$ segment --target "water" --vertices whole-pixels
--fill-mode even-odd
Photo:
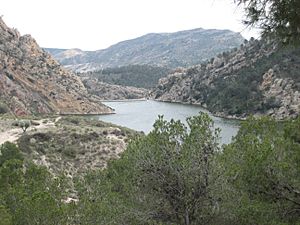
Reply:
[[[151,100],[145,101],[116,101],[112,102],[108,101],[103,103],[115,109],[116,114],[97,116],[100,120],[113,123],[119,125],[127,127],[139,131],[143,131],[148,134],[152,128],[155,121],[158,117],[158,115],[164,115],[165,119],[169,120],[172,118],[178,120],[185,121],[187,117],[197,115],[200,111],[209,113],[209,114],[213,119],[216,127],[221,128],[221,143],[230,143],[231,139],[237,132],[239,128],[238,121],[225,119],[217,117],[212,116],[208,111],[199,106],[192,105],[188,105],[173,103],[158,102]]]

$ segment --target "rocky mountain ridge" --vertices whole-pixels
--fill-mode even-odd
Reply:
[[[39,114],[55,113],[62,114],[96,114],[111,113],[112,109],[102,104],[97,96],[93,96],[89,94],[81,81],[79,77],[63,68],[50,54],[41,49],[33,38],[29,35],[21,36],[17,30],[8,27],[0,17],[0,103],[6,105],[12,113],[16,115]]]
[[[130,65],[143,64],[165,67],[174,68],[182,66],[189,66],[197,64],[204,60],[208,59],[216,54],[239,46],[245,40],[240,34],[227,30],[204,29],[199,28],[197,29],[189,30],[172,33],[151,33],[134,39],[121,42],[111,46],[106,49],[94,51],[84,51],[77,49],[56,49],[46,48],[45,50],[49,52],[61,63],[67,68],[77,72],[84,72],[97,70],[108,67],[114,67]]]
[[[164,78],[161,79],[156,87],[151,94],[155,99],[163,101],[199,104],[207,108],[215,114],[219,116],[230,118],[244,118],[252,114],[257,115],[267,114],[279,119],[298,117],[300,110],[300,48],[279,46],[275,44],[252,39],[251,41],[241,46],[241,48],[221,54],[207,62],[200,65],[184,69],[178,70]]]

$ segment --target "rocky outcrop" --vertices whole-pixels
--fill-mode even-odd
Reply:
[[[265,102],[270,102],[274,105],[266,113],[280,119],[283,119],[287,117],[296,117],[300,112],[300,91],[296,89],[296,84],[294,80],[290,78],[280,78],[278,75],[279,71],[275,69],[271,69],[263,75],[263,80],[259,87],[261,91],[262,90]]]
[[[215,114],[219,116],[231,118],[244,118],[252,114],[257,115],[267,114],[279,119],[289,118],[298,116],[300,112],[300,49],[293,47],[284,47],[262,41],[253,40],[244,44],[239,49],[221,54],[205,63],[197,66],[179,70],[160,80],[156,88],[152,91],[151,96],[157,100],[175,102],[181,102],[195,104],[199,104],[207,108]]]
[[[34,39],[29,35],[21,36],[17,30],[7,27],[1,18],[0,21],[0,100],[10,108],[11,112],[17,115],[30,114],[52,113],[67,114],[95,114],[110,113],[113,111],[101,103],[98,97],[90,95],[79,78],[74,74],[66,70],[46,52],[40,48]]]
[[[141,88],[139,88],[128,86],[115,85],[102,82],[92,78],[86,77],[87,78],[83,78],[83,82],[85,85],[89,93],[96,95],[102,100],[122,100],[139,99],[147,98],[149,90]]]
[[[233,32],[229,30],[204,29],[200,28],[191,30],[181,31],[173,33],[151,33],[134,39],[121,42],[111,46],[106,49],[94,51],[81,51],[77,49],[70,50],[50,49],[46,49],[61,63],[68,68],[78,72],[85,72],[98,70],[103,68],[124,66],[131,65],[141,65],[145,64],[155,66],[174,68],[182,66],[192,66],[212,57],[217,54],[239,46],[245,39],[238,33]]]

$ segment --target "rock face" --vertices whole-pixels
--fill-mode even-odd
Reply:
[[[148,95],[149,90],[141,88],[139,88],[128,86],[115,85],[102,82],[97,79],[92,78],[88,77],[84,77],[86,78],[82,78],[82,80],[85,86],[90,94],[97,95],[102,100],[123,100],[142,99],[147,97]]]
[[[294,117],[300,115],[300,49],[293,47],[284,47],[262,41],[253,40],[244,44],[241,48],[221,54],[207,62],[197,66],[179,70],[160,80],[156,88],[152,91],[151,95],[157,100],[175,102],[182,102],[186,103],[199,104],[207,108],[218,116],[233,118],[244,118],[249,115],[258,115],[267,114],[279,119]]]
[[[173,33],[155,33],[149,34],[130,40],[118,43],[106,49],[96,51],[84,52],[77,49],[72,50],[54,49],[46,49],[61,63],[66,67],[78,72],[84,72],[98,70],[102,68],[141,64],[145,64],[164,67],[174,68],[182,66],[189,66],[197,64],[204,60],[208,59],[219,53],[239,46],[245,40],[240,34],[227,30],[208,30],[199,28],[199,29],[190,30]]]
[[[17,115],[30,114],[52,113],[69,114],[95,114],[110,113],[113,111],[101,103],[97,97],[89,95],[81,80],[75,75],[66,70],[57,62],[52,57],[52,56],[40,48],[34,39],[29,35],[21,36],[17,30],[11,29],[0,19],[0,101],[7,105],[13,113]]]
[[[279,71],[277,71],[275,66],[275,70],[271,69],[263,75],[263,80],[259,88],[262,90],[265,100],[273,99],[277,107],[276,108],[272,108],[267,111],[267,114],[275,116],[277,118],[283,119],[283,118],[292,116],[293,117],[298,116],[300,111],[300,93],[299,88],[296,87],[296,83],[293,79],[289,78],[281,78],[277,75]]]

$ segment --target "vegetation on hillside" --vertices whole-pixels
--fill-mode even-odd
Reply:
[[[186,225],[210,224],[215,225],[240,225],[257,224],[296,225],[300,224],[300,118],[278,122],[268,117],[257,118],[251,117],[242,123],[239,132],[230,144],[219,147],[219,130],[213,128],[213,123],[207,114],[201,114],[187,119],[188,128],[180,121],[165,121],[161,115],[154,125],[154,129],[147,135],[138,135],[129,144],[127,149],[118,160],[111,160],[106,169],[90,171],[84,175],[71,177],[72,182],[63,175],[50,173],[46,168],[32,163],[27,155],[30,150],[44,154],[55,149],[70,150],[72,154],[66,154],[66,159],[86,152],[85,143],[91,141],[93,146],[95,137],[101,135],[109,136],[107,130],[101,130],[104,126],[103,122],[95,123],[70,117],[62,120],[59,125],[61,136],[48,132],[29,137],[25,134],[19,141],[19,148],[14,144],[7,142],[0,146],[0,224],[7,225],[13,224],[20,225],[31,224],[35,225],[74,224],[93,225],[122,224],[169,225],[173,224]],[[262,62],[256,62],[253,66],[242,69],[243,76],[231,81],[238,86],[226,86],[223,95],[230,97],[235,95],[225,93],[244,92],[245,99],[237,98],[236,106],[246,101],[249,96],[254,98],[252,108],[256,105],[251,84],[259,79],[260,70],[268,63],[267,57],[281,64],[281,76],[291,76],[283,72],[295,69],[294,77],[298,82],[297,68],[292,68],[290,63],[294,58],[286,59],[284,50],[262,58]],[[119,132],[117,136],[130,131],[113,127],[113,132]],[[286,2],[283,6],[292,5],[299,1],[276,1],[277,4]],[[249,1],[256,3],[275,3],[275,1]],[[74,199],[69,202],[70,190],[74,191]],[[66,140],[62,138],[69,135],[73,138]],[[89,127],[85,131],[82,125]],[[81,147],[84,152],[77,152]]]
[[[264,56],[260,59],[253,63],[249,62],[248,66],[234,72],[234,76],[228,76],[226,80],[221,77],[214,82],[214,88],[201,84],[197,89],[200,90],[206,89],[203,93],[208,109],[214,112],[218,112],[222,111],[227,113],[230,115],[252,114],[258,111],[263,112],[281,105],[273,98],[266,101],[264,99],[263,92],[261,91],[259,86],[263,79],[263,75],[271,68],[273,68],[280,78],[291,78],[296,83],[300,83],[300,48],[296,48],[289,46],[291,47],[282,47],[269,55]],[[293,87],[300,92],[300,85]],[[255,42],[258,49],[262,45],[256,42]]]
[[[300,212],[300,154],[300,119],[279,123],[267,117],[259,119],[251,118],[242,123],[241,129],[231,144],[222,147],[222,152],[218,143],[219,131],[214,129],[212,120],[205,113],[188,119],[188,128],[179,121],[165,121],[162,116],[155,122],[153,130],[148,135],[137,137],[128,147],[119,160],[111,160],[106,170],[94,170],[83,176],[73,177],[76,199],[68,203],[70,182],[62,176],[54,176],[43,167],[32,164],[14,144],[6,143],[1,146],[0,165],[0,221],[5,224],[106,224],[181,224],[185,225],[200,224],[299,224]]]
[[[0,147],[1,154],[0,159],[0,220],[2,225],[19,224],[17,225],[26,224],[40,225],[43,224],[66,224],[68,219],[65,215],[67,209],[66,206],[62,200],[65,198],[66,188],[64,180],[62,177],[55,177],[48,172],[46,168],[40,167],[24,159],[16,145],[7,142]]]
[[[7,105],[1,102],[0,103],[0,114],[4,114],[9,113],[9,109]]]
[[[160,78],[167,75],[171,71],[165,67],[161,67],[146,65],[129,65],[127,66],[118,67],[112,68],[106,68],[102,70],[98,71],[84,73],[78,75],[85,76],[94,77],[103,82],[120,85],[127,86],[131,86],[141,88],[151,88],[155,86]]]
[[[279,118],[291,117],[299,114],[299,100],[298,93],[300,89],[300,48],[293,46],[285,46],[264,40],[256,40],[252,39],[246,42],[238,49],[223,53],[200,65],[193,67],[171,74],[160,80],[157,86],[152,92],[152,96],[159,100],[201,104],[208,108],[210,111],[220,115],[227,116],[247,117],[252,114],[263,114],[269,111]],[[279,109],[283,107],[287,109]]]
[[[73,116],[67,116],[62,118],[52,127],[47,129],[28,132],[20,137],[17,142],[20,149],[26,156],[28,158],[39,164],[47,166],[49,170],[55,174],[63,173],[67,175],[73,176],[84,173],[89,170],[96,169],[102,169],[106,166],[108,159],[116,159],[121,152],[126,148],[126,144],[135,136],[140,134],[139,133],[130,129],[121,127],[108,123],[92,119]]]

